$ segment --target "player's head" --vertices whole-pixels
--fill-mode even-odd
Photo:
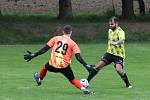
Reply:
[[[63,34],[70,35],[72,34],[72,27],[69,25],[65,25],[63,28]]]
[[[115,30],[116,28],[117,26],[118,28],[118,18],[114,16],[110,18],[109,21],[109,25],[110,29]]]

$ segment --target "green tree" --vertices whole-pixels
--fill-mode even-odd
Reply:
[[[145,5],[143,0],[137,0],[139,4],[139,8],[140,12],[141,15],[145,15]]]
[[[135,17],[133,6],[133,0],[122,0],[122,17],[127,19],[131,19]]]
[[[59,0],[59,12],[58,19],[64,19],[71,18],[73,16],[72,13],[72,7],[71,0]]]
[[[2,12],[1,9],[0,10],[0,16],[2,16]],[[1,8],[2,4],[0,2],[0,8]]]
[[[2,13],[0,9],[0,16],[2,16]]]

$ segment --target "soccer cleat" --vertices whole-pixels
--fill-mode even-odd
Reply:
[[[41,79],[40,81],[40,76],[38,72],[35,72],[34,74],[34,78],[37,83],[37,84],[39,87],[42,83]]]
[[[93,92],[87,89],[86,89],[82,91],[84,92],[82,93],[87,94],[93,94]]]
[[[88,78],[87,79],[89,83],[90,81],[98,72],[98,70],[94,68],[89,72]]]
[[[132,88],[132,85],[130,84],[125,86],[130,89]]]
[[[96,66],[92,65],[86,65],[86,69],[87,69],[89,73],[93,70],[94,70],[94,67]]]

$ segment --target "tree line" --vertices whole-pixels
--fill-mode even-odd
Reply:
[[[133,1],[137,1],[139,5],[139,13],[144,16],[145,14],[145,4],[143,0],[121,0],[122,2],[122,17],[126,19],[131,19],[135,17],[134,10]],[[72,18],[73,16],[72,7],[72,3],[71,1],[73,0],[59,0],[59,13],[57,17],[59,19],[63,19]],[[20,0],[7,0],[9,1],[13,1],[17,2]],[[0,10],[0,15],[2,15],[1,11]],[[113,3],[113,0],[112,1]]]
[[[73,17],[72,11],[72,7],[71,0],[59,0],[59,13],[58,18],[60,19],[64,19],[68,18]],[[122,0],[122,17],[126,19],[131,19],[135,17],[133,4],[133,0]],[[138,2],[139,6],[139,11],[141,12],[138,12],[142,15],[145,15],[145,4],[143,0],[134,0]]]

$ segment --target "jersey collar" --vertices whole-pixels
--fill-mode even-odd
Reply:
[[[70,37],[64,34],[63,37],[67,38],[71,38]]]

